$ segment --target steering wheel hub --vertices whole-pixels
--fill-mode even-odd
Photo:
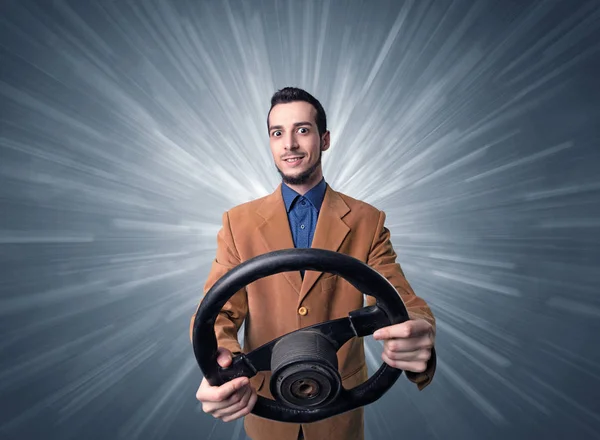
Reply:
[[[335,344],[321,333],[316,331],[308,331],[289,334],[282,338],[274,345],[271,357],[271,367],[272,375],[270,385],[270,390],[275,399],[292,407],[309,408],[319,407],[336,398],[341,388],[341,379],[337,370],[337,357]]]

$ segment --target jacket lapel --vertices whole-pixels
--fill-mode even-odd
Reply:
[[[332,190],[328,184],[322,206],[320,210],[311,248],[325,249],[337,252],[350,230],[349,226],[341,219],[351,210],[336,191]],[[301,285],[300,294],[300,301],[302,301],[317,281],[323,272],[310,271],[306,271]],[[288,232],[293,248],[293,242],[291,238],[291,232]]]
[[[293,240],[285,207],[281,191],[281,183],[275,191],[264,199],[257,212],[265,221],[258,226],[258,231],[268,252],[285,249],[294,248]],[[283,274],[298,294],[300,294],[302,281],[299,271],[283,272]]]

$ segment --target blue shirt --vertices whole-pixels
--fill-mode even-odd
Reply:
[[[295,248],[311,248],[320,209],[325,195],[326,187],[326,181],[323,179],[314,187],[303,196],[299,194],[284,183],[282,183],[282,193]],[[303,277],[303,270],[301,274]]]

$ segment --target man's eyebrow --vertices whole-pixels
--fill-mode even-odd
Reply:
[[[311,126],[312,124],[311,122],[307,121],[303,121],[301,122],[297,122],[292,125],[295,127],[307,125]],[[269,129],[270,131],[276,129],[281,129],[284,127],[280,125],[275,125],[277,126],[270,126]]]

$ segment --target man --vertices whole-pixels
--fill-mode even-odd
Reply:
[[[270,195],[235,207],[223,215],[223,225],[217,236],[217,252],[204,289],[205,294],[216,281],[235,266],[253,257],[276,250],[290,248],[322,248],[350,255],[363,261],[383,275],[394,285],[405,304],[411,320],[381,329],[373,336],[384,343],[382,360],[390,366],[404,370],[408,379],[422,389],[431,382],[437,364],[434,350],[435,320],[427,304],[415,294],[403,274],[390,241],[390,231],[384,226],[385,214],[372,206],[335,191],[324,180],[320,156],[330,147],[330,134],[326,127],[326,115],[319,101],[304,90],[288,87],[273,94],[267,121],[271,150],[276,167],[282,178],[282,184]],[[238,330],[245,319],[244,352],[248,352],[286,333],[328,320],[347,317],[349,312],[363,307],[363,294],[337,275],[308,271],[280,273],[254,282],[237,292],[224,306],[215,323],[215,330],[219,347],[218,363],[223,367],[229,367],[232,355],[243,351],[237,339]],[[202,402],[204,411],[226,422],[245,416],[244,424],[247,434],[254,440],[320,440],[324,439],[360,440],[364,438],[364,409],[360,408],[314,423],[300,425],[263,419],[250,413],[259,395],[273,399],[269,389],[270,372],[261,372],[252,378],[237,378],[218,387],[211,387],[204,378],[197,392],[197,399]],[[344,387],[348,389],[359,385],[368,379],[362,338],[354,338],[338,350],[338,364]],[[375,304],[375,298],[367,297],[368,305]],[[194,320],[192,316],[190,336]]]

